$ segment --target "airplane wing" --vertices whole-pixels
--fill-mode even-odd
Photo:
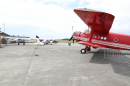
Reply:
[[[74,11],[83,21],[87,26],[88,24],[88,28],[89,27],[92,29],[94,29],[94,31],[104,33],[109,33],[109,31],[112,25],[113,21],[115,17],[116,16],[114,16],[111,14],[99,11],[85,8],[76,8],[78,9],[74,9]]]
[[[86,42],[81,41],[77,43],[81,44],[91,46],[95,48],[104,48],[101,46],[96,45]]]

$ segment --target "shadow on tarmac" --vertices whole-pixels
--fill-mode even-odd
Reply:
[[[93,53],[94,54],[91,59],[90,61],[91,63],[100,64],[111,64],[113,69],[115,73],[125,76],[130,77],[130,68],[128,68],[128,64],[120,62],[118,62],[111,60],[105,59],[107,60],[103,60],[104,56],[104,49],[99,49],[97,52],[91,51],[87,53]],[[125,55],[124,56],[125,58]],[[109,69],[108,68],[108,70],[109,70]]]

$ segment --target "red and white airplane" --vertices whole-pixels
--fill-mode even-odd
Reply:
[[[89,51],[91,50],[91,47],[96,48],[110,48],[117,49],[130,50],[130,35],[128,35],[116,33],[109,32],[110,29],[112,25],[113,21],[115,17],[111,14],[95,10],[84,8],[76,8],[78,9],[74,9],[74,11],[83,21],[90,29],[91,27],[91,31],[87,30],[84,32],[83,33],[79,32],[74,32],[72,36],[69,41],[73,38],[73,40],[75,40],[80,44],[86,45],[87,46],[83,49],[81,49],[81,53],[84,54],[86,53],[86,50]]]

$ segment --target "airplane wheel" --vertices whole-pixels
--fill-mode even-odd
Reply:
[[[81,49],[81,54],[85,54],[86,52],[86,50],[85,49]]]

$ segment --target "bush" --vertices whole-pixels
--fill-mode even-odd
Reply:
[[[7,44],[7,40],[4,38],[1,39],[1,44]]]

